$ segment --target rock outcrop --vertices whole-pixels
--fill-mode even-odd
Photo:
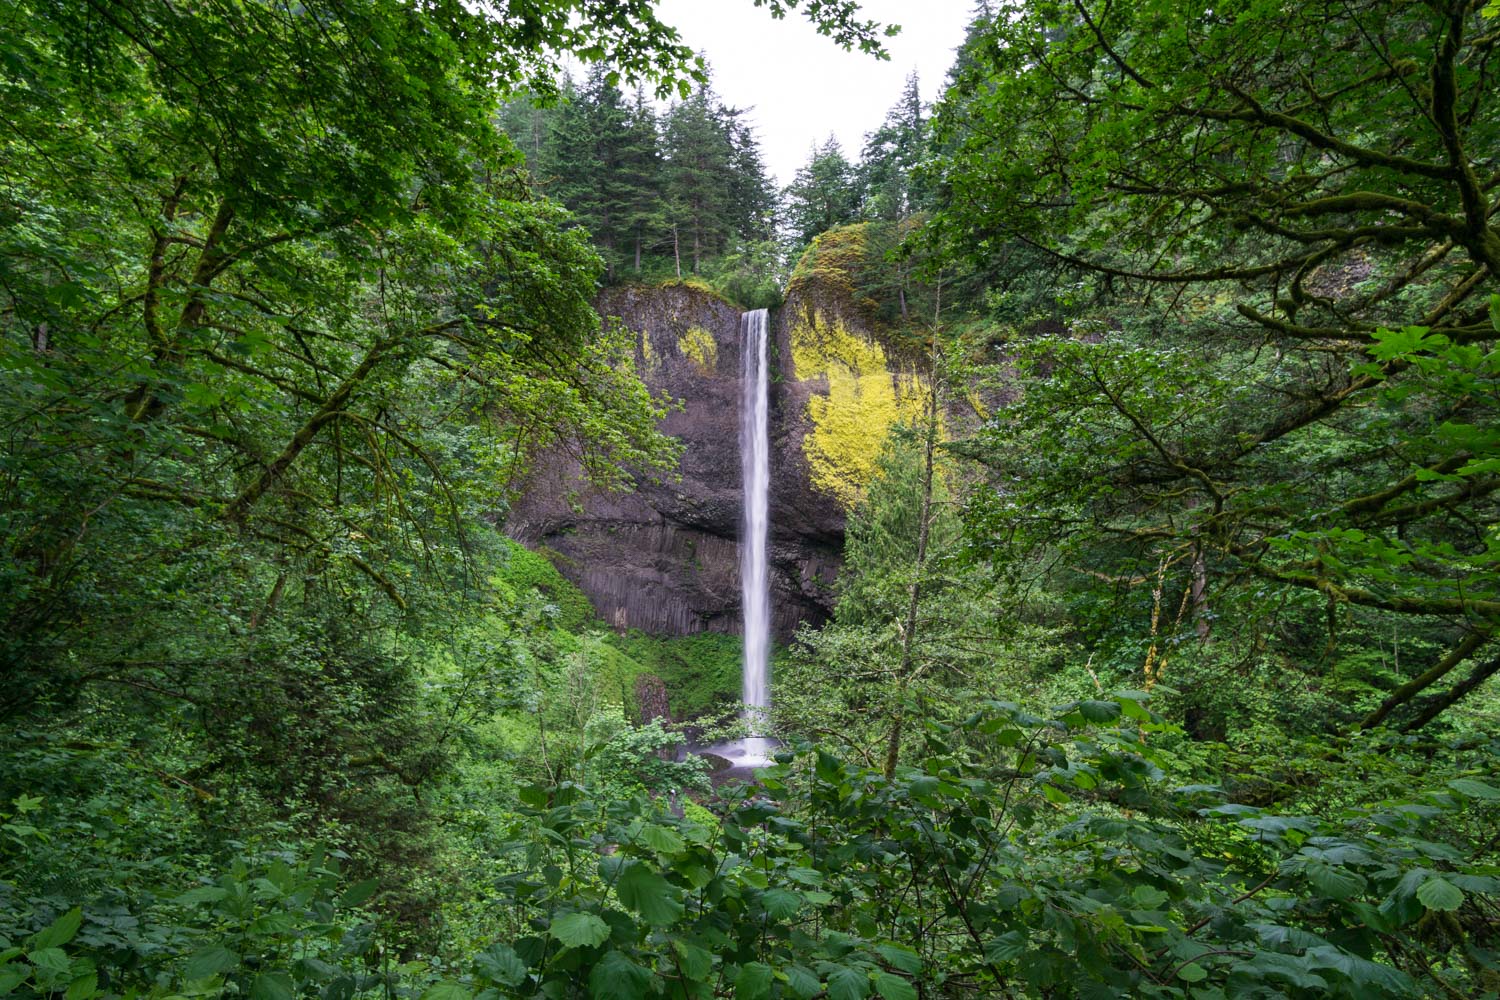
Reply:
[[[684,444],[678,479],[662,482],[641,481],[631,494],[605,494],[584,485],[576,462],[562,453],[543,455],[507,521],[507,530],[523,543],[550,550],[559,569],[588,595],[602,619],[618,628],[637,628],[652,634],[682,635],[702,631],[739,632],[741,608],[738,541],[742,511],[739,421],[742,393],[740,369],[741,312],[706,288],[689,282],[605,290],[597,304],[602,317],[616,318],[637,335],[639,366],[650,389],[681,401],[681,408],[668,414],[661,428]],[[800,621],[823,622],[829,613],[842,542],[842,512],[830,498],[779,488],[772,501],[772,608],[774,633],[787,639]],[[776,377],[772,378],[773,449],[780,438]],[[796,466],[788,456],[776,455],[773,468]]]
[[[662,483],[642,481],[632,494],[604,494],[587,488],[574,461],[561,452],[542,456],[507,522],[507,531],[524,543],[549,550],[560,570],[588,595],[602,619],[617,627],[661,635],[741,631],[738,538],[742,513],[739,419],[741,404],[741,312],[702,285],[689,282],[608,289],[597,302],[599,312],[636,332],[639,366],[650,389],[682,401],[661,427],[684,444],[679,479]],[[772,628],[778,639],[788,639],[800,622],[823,623],[832,609],[846,516],[873,470],[875,457],[891,426],[920,408],[916,368],[871,331],[837,267],[838,236],[828,234],[807,260],[828,265],[800,267],[783,307],[773,314],[770,366]]]

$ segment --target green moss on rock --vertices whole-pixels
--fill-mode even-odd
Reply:
[[[901,423],[916,423],[921,416],[927,385],[915,368],[905,369],[893,364],[882,344],[851,329],[842,319],[828,317],[814,308],[803,308],[793,319],[789,335],[795,378],[826,381],[827,392],[810,398],[806,414],[812,426],[802,442],[812,483],[850,509],[858,503],[875,474],[877,457],[892,428]]]

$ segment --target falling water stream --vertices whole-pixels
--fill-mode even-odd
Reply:
[[[740,551],[744,642],[742,701],[747,705],[747,719],[754,733],[762,715],[769,706],[768,672],[770,619],[767,538],[768,534],[769,460],[767,342],[768,310],[759,309],[742,316],[742,371],[743,397],[740,432],[744,501]]]
[[[762,309],[741,316],[742,396],[740,431],[744,513],[741,529],[740,550],[744,651],[742,671],[742,698],[750,736],[705,748],[710,752],[729,761],[731,769],[747,776],[750,769],[768,765],[777,742],[764,736],[765,714],[770,706],[769,669],[770,635],[770,588],[768,558],[769,511],[769,429],[768,310]]]

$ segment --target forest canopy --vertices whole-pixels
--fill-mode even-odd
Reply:
[[[766,173],[754,115],[717,92],[711,67],[646,0],[0,0],[0,722],[0,994],[29,1000],[384,999],[933,1000],[940,997],[1496,997],[1500,988],[1500,232],[1495,2],[1091,0],[979,2],[940,89],[911,76],[858,149],[827,139],[781,191]],[[562,455],[597,499],[673,481],[684,446],[662,427],[683,404],[653,384],[634,332],[595,309],[608,285],[702,302],[723,315],[793,302],[877,364],[840,391],[903,384],[903,407],[849,502],[827,619],[776,648],[770,716],[743,716],[738,634],[645,635],[602,621],[579,583],[603,569],[507,536],[507,516],[540,464]],[[752,0],[770,20],[800,14],[835,45],[880,59],[893,32],[850,0]],[[714,767],[704,745],[748,733],[780,741],[770,766],[739,776]],[[711,330],[683,339],[704,381],[728,369]],[[772,338],[774,406],[804,403]],[[782,573],[809,592],[823,579],[772,547]]]

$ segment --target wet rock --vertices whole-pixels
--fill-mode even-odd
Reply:
[[[657,483],[642,479],[632,494],[605,494],[585,486],[577,463],[563,450],[540,457],[505,526],[513,538],[548,551],[562,572],[588,595],[602,619],[620,630],[634,628],[656,635],[684,635],[704,631],[739,633],[741,622],[738,539],[742,514],[739,418],[743,388],[740,373],[741,311],[702,286],[683,283],[606,289],[596,304],[605,319],[616,318],[637,335],[637,361],[650,388],[682,401],[682,409],[667,414],[661,428],[684,443],[678,479]],[[843,511],[830,499],[772,484],[772,630],[785,640],[803,620],[819,625],[830,614],[843,537]],[[780,428],[773,375],[772,398],[773,473],[796,468],[798,455],[776,455],[778,443],[797,446]]]
[[[547,552],[565,575],[589,597],[600,617],[619,630],[636,629],[655,635],[684,635],[704,631],[739,633],[741,624],[738,538],[742,514],[739,424],[741,405],[741,312],[696,282],[607,289],[595,304],[608,323],[612,317],[636,334],[638,363],[648,386],[683,402],[663,420],[662,429],[684,443],[678,479],[658,483],[641,479],[631,494],[605,494],[588,487],[565,449],[540,457],[505,526],[512,537]],[[773,633],[784,642],[803,621],[819,626],[831,615],[848,511],[865,484],[884,435],[911,405],[918,387],[910,358],[881,338],[837,278],[810,271],[792,285],[784,308],[773,313],[770,350],[771,528],[769,543]]]

